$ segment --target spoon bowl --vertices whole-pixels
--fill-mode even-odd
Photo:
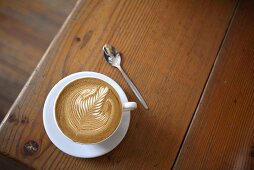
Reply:
[[[119,52],[114,49],[116,48],[114,48],[110,45],[109,44],[105,44],[103,47],[103,51],[104,55],[105,58],[108,63],[115,67],[119,67],[121,62],[121,57]]]

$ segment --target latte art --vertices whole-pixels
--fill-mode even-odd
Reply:
[[[85,79],[80,79],[73,82],[63,89],[57,101],[55,109],[56,113],[56,118],[59,126],[63,133],[67,136],[74,141],[82,143],[95,143],[104,139],[111,135],[117,127],[120,121],[121,115],[121,105],[119,101],[119,97],[115,91],[110,85],[103,81],[98,79],[90,78],[83,78]]]
[[[89,134],[92,130],[96,130],[100,128],[103,128],[106,123],[108,122],[109,118],[110,111],[105,113],[102,109],[103,103],[105,102],[105,98],[108,92],[108,88],[106,87],[99,87],[99,89],[87,89],[79,91],[73,96],[72,101],[74,102],[72,105],[73,107],[71,111],[70,117],[68,122],[75,132],[80,133],[84,133],[87,131]]]

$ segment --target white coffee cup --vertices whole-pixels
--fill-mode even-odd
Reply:
[[[135,102],[125,102],[122,100],[121,99],[121,95],[123,95],[123,91],[119,85],[116,85],[116,83],[112,83],[113,80],[107,76],[98,73],[94,73],[94,74],[90,76],[82,77],[75,79],[72,80],[65,84],[65,86],[62,86],[61,91],[60,89],[54,102],[54,109],[56,106],[56,104],[59,97],[64,88],[66,87],[70,84],[75,81],[77,81],[80,79],[89,78],[93,78],[101,80],[105,82],[110,85],[110,86],[114,88],[114,89],[117,93],[119,97],[120,103],[121,101],[122,110],[121,117],[116,129],[115,129],[113,133],[110,134],[110,135],[103,139],[97,142],[91,143],[79,143],[82,144],[98,144],[106,140],[112,136],[117,130],[118,129],[121,122],[123,116],[123,112],[125,111],[129,111],[133,110],[137,108],[137,103]],[[63,135],[64,135],[71,140],[73,140],[72,139],[65,135],[62,131],[58,124],[56,117],[55,108],[54,111],[54,119],[55,123],[60,131],[61,131]]]

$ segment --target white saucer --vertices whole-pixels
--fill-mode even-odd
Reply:
[[[58,94],[65,85],[69,82],[79,78],[88,77],[95,77],[103,80],[107,82],[113,86],[119,94],[120,97],[123,103],[128,102],[128,100],[124,92],[120,86],[116,82],[110,78],[102,74],[93,72],[79,72],[70,75],[66,77],[60,81],[52,88],[47,97],[44,105],[43,112],[43,123],[47,134],[54,145],[62,151],[68,154],[76,157],[87,158],[91,158],[100,156],[105,154],[113,150],[123,139],[127,132],[129,126],[130,120],[130,111],[123,112],[122,120],[121,121],[119,127],[116,131],[111,137],[104,141],[98,144],[84,144],[76,143],[71,140],[64,135],[59,129],[56,124],[54,118],[54,103]]]

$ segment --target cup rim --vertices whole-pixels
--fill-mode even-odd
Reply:
[[[121,93],[120,89],[121,89],[125,96],[127,98],[126,94],[125,93],[118,83],[117,83],[112,79],[109,77],[105,75],[100,73],[87,71],[83,71],[84,74],[84,72],[88,73],[92,73],[95,75],[89,75],[76,78],[70,81],[63,86],[56,96],[56,97],[53,104],[54,109],[53,110],[53,116],[56,126],[61,133],[63,135],[67,138],[73,142],[83,145],[93,145],[101,143],[105,141],[111,137],[118,129],[122,121],[124,112],[123,109],[123,103],[124,103],[129,102],[128,100],[128,98],[126,102],[123,99],[120,95]],[[122,108],[121,117],[119,121],[117,126],[111,134],[102,140],[101,140],[97,142],[87,143],[83,143],[74,141],[69,137],[63,133],[63,132],[59,126],[57,121],[56,118],[56,113],[55,109],[56,107],[56,103],[60,95],[65,88],[69,85],[75,81],[82,79],[86,79],[84,78],[94,78],[103,81],[111,86],[117,93]],[[109,83],[109,81],[113,82],[113,85]],[[105,79],[101,78],[104,77]],[[114,87],[117,86],[119,87]],[[106,79],[108,80],[105,80]]]

